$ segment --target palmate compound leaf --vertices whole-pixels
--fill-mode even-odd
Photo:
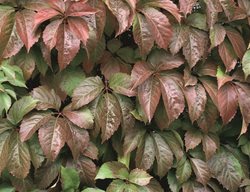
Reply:
[[[157,175],[161,177],[165,176],[168,170],[172,167],[173,163],[173,154],[169,146],[161,136],[157,133],[153,133],[153,137],[155,145],[155,152],[157,163]]]
[[[98,76],[94,77],[91,77],[87,78],[77,87],[76,88],[73,93],[72,103],[72,107],[76,109],[77,109],[89,103],[95,99],[103,90],[104,89],[104,85],[100,77]]]
[[[31,111],[36,107],[37,101],[30,96],[24,96],[13,104],[8,113],[7,118],[12,124],[16,125],[22,120],[25,115]]]
[[[21,179],[25,178],[28,174],[30,169],[30,161],[31,159],[28,146],[27,143],[25,143],[21,142],[19,135],[17,131],[13,131],[10,136],[11,138],[9,145],[10,149],[10,152],[7,167],[8,171],[14,176]]]
[[[39,141],[43,151],[47,158],[53,161],[55,160],[59,153],[61,149],[64,145],[66,140],[67,140],[68,134],[68,129],[67,125],[63,119],[59,117],[53,117],[49,119],[49,121],[40,128],[38,134],[39,132]]]
[[[214,177],[228,190],[233,191],[231,192],[237,191],[241,183],[244,174],[243,173],[242,167],[240,163],[235,157],[232,153],[229,152],[222,148],[208,161],[208,164],[211,171],[213,177]]]
[[[100,126],[101,128],[101,134],[102,142],[103,142],[109,139],[114,133],[118,128],[121,122],[122,118],[122,114],[120,106],[118,101],[115,96],[109,93],[105,93],[107,94],[102,95],[98,104],[97,110],[98,116],[96,120]]]

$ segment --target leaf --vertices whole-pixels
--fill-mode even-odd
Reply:
[[[30,168],[30,156],[28,146],[26,143],[21,142],[18,132],[15,131],[14,130],[10,136],[11,139],[9,145],[10,152],[7,167],[8,171],[14,176],[18,178],[23,179],[28,175]]]
[[[77,190],[80,184],[80,179],[77,171],[73,168],[65,167],[67,168],[61,167],[61,176],[62,188],[64,191],[71,190]]]
[[[91,77],[87,78],[74,90],[73,95],[72,102],[73,108],[79,108],[87,104],[92,101],[101,93],[104,88],[103,82],[99,76],[95,76],[97,77]]]
[[[173,55],[177,54],[184,45],[186,42],[188,38],[189,34],[188,31],[189,33],[189,27],[188,27],[184,25],[174,25],[173,28],[173,35],[171,39],[170,46],[169,44],[170,51]]]
[[[201,184],[206,185],[209,180],[211,176],[210,171],[207,164],[203,161],[199,159],[191,158],[190,161],[198,182],[203,183]]]
[[[215,138],[217,137],[215,136],[213,137],[209,135],[204,135],[203,139],[202,140],[203,151],[205,152],[206,159],[209,160],[215,153],[218,148],[218,143]]]
[[[205,90],[202,85],[198,84],[194,86],[192,86],[186,87],[184,92],[188,105],[190,120],[191,118],[192,123],[198,119],[202,114],[204,112],[207,100],[206,94]]]
[[[151,30],[151,34],[152,34],[155,41],[160,48],[162,48],[167,49],[170,42],[170,40],[172,36],[172,30],[171,25],[167,17],[159,11],[156,9],[149,7],[145,8],[140,11],[144,14]]]
[[[227,37],[228,37],[233,47],[235,52],[238,57],[238,58],[242,59],[243,56],[246,50],[246,45],[243,38],[239,32],[232,28],[227,27],[226,30]]]
[[[237,56],[234,51],[232,45],[227,41],[222,42],[219,46],[219,50],[218,48],[219,54],[226,68],[226,71],[229,72],[234,69],[237,63]]]
[[[205,14],[197,13],[193,13],[191,14],[187,17],[186,21],[188,25],[196,28],[202,30],[207,31],[207,23],[206,21],[207,19]]]
[[[1,117],[3,112],[5,109],[5,112],[7,112],[11,106],[11,97],[6,93],[1,92],[0,95],[0,104],[1,102],[2,106],[0,106],[0,113],[1,115],[0,115]]]
[[[31,92],[31,95],[34,99],[38,101],[37,104],[36,108],[39,110],[55,109],[55,110],[59,111],[61,105],[61,101],[60,97],[56,94],[54,90],[49,88],[50,87],[45,86],[41,86],[36,88]]]
[[[74,159],[78,159],[81,152],[85,152],[83,151],[88,147],[89,139],[90,141],[89,135],[87,131],[83,129],[81,129],[68,122],[67,123],[71,133],[71,135],[67,141],[66,141],[71,151],[74,158]]]
[[[194,28],[189,30],[189,35],[186,42],[183,47],[183,53],[191,69],[192,68],[193,68],[202,57],[205,57],[206,51],[207,53],[208,41],[208,37],[206,33],[200,30],[194,29]]]
[[[16,29],[18,33],[19,36],[23,42],[27,50],[28,53],[30,49],[36,42],[37,42],[39,37],[39,33],[35,33],[34,28],[34,24],[35,12],[27,9],[23,9],[25,10],[19,11],[16,14]]]
[[[203,137],[201,132],[199,131],[187,131],[185,134],[185,141],[186,151],[191,150],[189,149],[193,149],[198,146],[201,142]]]
[[[179,183],[181,183],[181,184],[187,181],[190,177],[192,173],[191,165],[189,160],[186,159],[183,163],[182,161],[182,164],[178,164],[176,171],[176,177]]]
[[[98,123],[101,127],[102,131],[101,135],[102,141],[102,143],[110,138],[118,128],[121,122],[121,115],[122,117],[121,110],[119,104],[119,103],[114,95],[107,93],[103,95],[99,102],[97,111],[98,115],[98,120],[97,118]]]
[[[0,134],[0,173],[2,173],[2,172],[6,166],[8,162],[10,151],[11,153],[10,145],[9,147],[10,139],[10,132],[6,132],[8,131],[5,132]]]
[[[247,50],[244,54],[243,58],[242,59],[242,68],[244,72],[245,76],[246,79],[249,75],[250,73],[250,50]]]
[[[168,116],[169,122],[169,124],[179,117],[179,116],[183,111],[185,106],[185,102],[183,93],[178,83],[179,82],[174,79],[175,77],[172,78],[167,76],[168,75],[164,75],[159,78],[161,86],[162,97],[163,99],[165,108]],[[179,78],[179,76],[177,73],[177,78]]]
[[[128,155],[131,152],[137,147],[146,132],[146,130],[142,128],[136,123],[134,128],[127,132],[126,132],[124,140],[123,151],[124,151],[124,155]]]
[[[138,169],[134,169],[130,172],[129,177],[129,182],[133,183],[140,186],[144,186],[148,185],[150,181],[152,178],[152,176],[151,176],[146,172],[144,170]]]
[[[140,104],[143,110],[147,117],[149,122],[151,122],[157,106],[159,102],[161,94],[161,92],[159,84],[160,84],[158,80],[156,78],[152,77],[148,79],[142,84],[138,87],[138,96]]]
[[[191,13],[192,11],[193,6],[196,4],[197,0],[181,0],[179,1],[180,7],[180,11],[184,13],[184,14],[186,18],[187,14]]]
[[[118,179],[125,180],[129,178],[129,173],[127,167],[123,164],[122,163],[113,161],[114,162],[107,162],[103,164],[102,165],[99,170],[95,178],[96,179]]]
[[[9,112],[7,116],[8,119],[12,124],[17,125],[23,118],[26,114],[33,110],[36,106],[37,101],[35,100],[30,96],[24,96],[13,104],[9,111]]]
[[[45,113],[32,113],[24,118],[21,123],[20,128],[19,135],[20,133],[20,140],[23,142],[30,139],[35,132],[45,124],[48,122],[51,117],[51,114]]]
[[[39,129],[39,141],[43,150],[43,151],[47,158],[53,161],[55,160],[59,153],[61,149],[64,145],[67,137],[66,126],[64,121],[60,118],[57,118],[53,117],[55,118],[50,118],[50,120]]]
[[[147,63],[142,61],[139,61],[138,63],[137,61],[133,67],[131,74],[131,79],[133,86],[131,89],[133,89],[137,87],[147,80],[153,73],[153,72],[149,67]]]
[[[178,7],[170,0],[151,0],[146,3],[146,5],[147,5],[151,7],[161,8],[164,9],[169,12],[175,17],[178,22],[181,22],[181,15],[180,15]]]
[[[157,175],[161,177],[165,176],[169,169],[172,167],[173,163],[173,154],[170,148],[163,138],[158,133],[154,133],[153,136],[153,137],[155,144],[156,157],[157,163]]]
[[[116,37],[117,36],[124,32],[124,31],[130,27],[129,25],[129,21],[128,19],[130,15],[130,10],[131,12],[129,5],[122,0],[106,0],[104,1],[107,6],[112,13],[116,18],[119,24],[119,28],[116,33]]]
[[[4,119],[0,119],[0,134],[4,133],[5,131],[10,130],[15,128],[15,126],[10,123],[5,117]]]
[[[136,161],[136,166],[137,168],[146,170],[150,169],[154,162],[156,152],[155,149],[154,142],[153,138],[149,135],[146,135],[144,140],[141,140],[137,149],[136,154],[135,163]]]
[[[130,184],[126,184],[124,181],[120,180],[117,179],[117,180],[112,181],[106,190],[108,192],[122,192],[126,190],[130,190],[128,186]]]
[[[95,185],[95,178],[97,173],[97,169],[95,164],[91,159],[84,157],[80,157],[76,162],[75,166],[78,171],[80,175],[81,181],[88,185],[93,186]]]
[[[149,23],[147,21],[144,15],[137,13],[135,17],[135,19],[133,23],[133,34],[134,40],[139,47],[140,51],[140,52],[142,55],[146,55],[152,48],[154,44],[154,39],[152,36]]]
[[[210,29],[210,33],[209,35],[211,44],[210,49],[210,50],[215,47],[221,44],[224,40],[226,35],[226,31],[224,27],[218,24],[216,24]]]
[[[157,180],[153,178],[154,179],[151,179],[150,183],[148,185],[144,186],[144,190],[146,190],[146,192],[156,192],[154,191],[160,192],[164,192],[164,190],[160,184]]]
[[[35,179],[36,183],[39,188],[45,189],[50,186],[55,179],[56,179],[59,174],[60,168],[60,163],[58,162],[48,162],[47,164],[41,167],[35,171]]]
[[[218,94],[218,109],[222,118],[224,124],[226,124],[232,120],[235,115],[237,111],[238,103],[238,98],[236,90],[233,84],[229,83],[227,83],[219,89]]]
[[[81,128],[89,129],[93,128],[94,121],[94,118],[91,112],[87,107],[84,107],[80,109],[76,111],[75,111],[68,109],[64,109],[63,114],[73,123]]]
[[[237,159],[229,152],[223,149],[222,149],[216,153],[208,162],[209,167],[214,177],[216,177],[219,182],[228,190],[233,191],[237,191],[241,183],[241,179],[243,178],[243,171],[241,165]]]
[[[56,48],[59,53],[61,53],[62,54],[58,54],[58,61],[60,69],[62,70],[67,67],[76,55],[80,48],[80,40],[75,38],[69,27],[70,26],[63,24],[65,25],[60,25],[58,30]]]
[[[87,188],[82,191],[83,192],[106,192],[100,189],[94,188]]]

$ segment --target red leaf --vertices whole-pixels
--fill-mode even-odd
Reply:
[[[50,19],[56,16],[60,15],[62,14],[54,9],[48,8],[46,9],[39,10],[35,16],[34,23],[34,29],[36,29],[39,25],[45,21]]]
[[[219,45],[219,49],[218,50],[221,58],[226,68],[226,71],[229,72],[233,69],[234,69],[237,63],[237,57],[234,51],[232,46],[231,45],[228,41],[225,41]]]
[[[133,67],[133,69],[131,75],[131,80],[133,85],[132,89],[133,89],[139,86],[140,85],[146,80],[153,74],[153,71],[149,68],[147,63],[142,61],[140,61],[136,63]]]
[[[38,41],[39,35],[39,33],[36,33],[33,31],[34,27],[34,20],[35,12],[34,12],[30,10],[23,10],[16,13],[16,28],[19,35],[21,39],[25,45],[28,53],[30,49],[34,44],[34,43]]]
[[[86,46],[87,41],[89,37],[89,29],[87,24],[85,20],[81,18],[69,18],[67,19],[69,27],[69,28],[73,34],[74,34],[76,38],[80,39],[84,44]]]
[[[178,7],[170,0],[151,0],[149,1],[145,4],[152,7],[156,7],[159,8],[164,9],[169,12],[175,17],[178,22],[181,22],[181,15],[180,15]]]
[[[215,24],[210,30],[210,39],[211,43],[210,50],[215,47],[221,44],[224,40],[226,35],[226,31],[224,27],[218,24]]]
[[[186,151],[187,151],[191,149],[193,149],[198,146],[201,142],[203,137],[201,132],[199,131],[195,131],[191,130],[193,131],[187,131],[185,134],[185,143]]]
[[[43,40],[45,44],[49,49],[50,51],[55,47],[57,39],[58,33],[59,28],[63,21],[63,19],[53,20],[50,24],[48,24],[43,32]]]
[[[179,116],[183,111],[185,107],[185,102],[183,93],[178,82],[172,78],[171,78],[166,75],[167,76],[161,76],[159,79],[161,83],[161,90],[165,108],[169,119],[169,124],[177,118],[179,117]]]
[[[237,56],[238,56],[241,60],[246,50],[246,45],[243,38],[241,34],[232,28],[227,27],[226,30],[227,37],[228,37],[232,45]]]
[[[227,83],[219,89],[218,94],[218,109],[222,118],[224,124],[226,124],[232,120],[232,119],[235,115],[237,111],[238,103],[238,98],[236,89],[234,85],[230,83]]]
[[[149,122],[151,122],[151,118],[152,119],[160,99],[161,93],[159,82],[156,78],[153,77],[148,79],[145,82],[138,87],[138,96],[140,104],[143,109],[143,110],[147,117]]]
[[[180,7],[180,11],[184,13],[184,14],[186,18],[187,14],[191,13],[192,11],[193,6],[196,4],[197,0],[181,0],[179,1]]]
[[[66,11],[66,16],[80,17],[88,15],[95,14],[97,11],[98,10],[90,6],[86,3],[88,1],[80,1],[78,2],[71,2],[71,3],[67,10]]]
[[[65,121],[63,119],[53,117],[55,118],[51,118],[47,123],[43,125],[43,127],[39,129],[39,141],[43,151],[47,158],[53,161],[55,160],[59,153],[61,149],[64,145],[67,138],[66,139],[67,134],[66,129]]]
[[[215,153],[218,147],[218,143],[215,138],[209,135],[205,135],[202,140],[203,150],[205,152],[206,160],[209,160]]]
[[[106,0],[105,2],[110,11],[111,11],[116,18],[119,24],[119,28],[117,32],[116,31],[116,36],[120,35],[122,33],[131,26],[128,25],[131,23],[129,23],[130,11],[131,11],[129,5],[122,0]]]
[[[151,33],[155,41],[159,46],[161,48],[167,49],[170,42],[170,40],[172,36],[172,29],[171,24],[170,24],[168,19],[164,14],[157,10],[153,8],[143,8],[145,9],[141,10],[143,14],[144,14],[149,25],[151,30]]]
[[[59,12],[64,13],[65,11],[65,4],[63,0],[46,0],[46,4],[47,2],[49,6],[54,9],[58,11]]]
[[[207,100],[206,94],[205,90],[202,85],[198,84],[197,85],[190,87],[186,87],[184,93],[185,91],[185,95],[188,105],[190,120],[191,118],[192,123],[198,119],[200,119],[199,118],[203,112],[204,112]]]
[[[215,80],[210,78],[204,77],[202,77],[198,79],[202,82],[202,83],[206,91],[209,95],[216,107],[217,105],[218,107],[218,97],[217,99],[218,92],[218,88]]]
[[[152,36],[149,24],[146,20],[145,16],[139,13],[137,13],[133,24],[133,36],[136,43],[139,47],[141,55],[145,55],[150,51],[154,44],[154,40]]]
[[[65,68],[66,68],[76,55],[80,48],[80,40],[74,37],[68,25],[64,24],[59,26],[57,37],[57,41],[56,48],[59,54],[58,55],[58,62],[61,70],[63,70]]]

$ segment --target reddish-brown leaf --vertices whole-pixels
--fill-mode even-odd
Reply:
[[[69,18],[67,19],[70,31],[74,34],[76,38],[80,39],[84,44],[86,46],[88,38],[89,38],[89,30],[88,26],[86,22],[83,18]]]
[[[185,134],[185,143],[186,151],[191,150],[189,149],[193,149],[198,146],[201,142],[203,137],[201,132],[197,130],[195,131],[191,130],[193,131],[187,131]]]
[[[39,37],[39,33],[35,33],[34,28],[34,22],[35,12],[30,10],[25,9],[16,13],[16,29],[18,33],[19,36],[23,42],[27,50],[28,53],[30,49],[36,42],[37,42]]]
[[[66,16],[78,17],[82,17],[83,16],[95,14],[98,10],[90,6],[87,2],[88,1],[80,1],[76,2],[71,2],[70,6],[67,8],[66,12]]]
[[[161,85],[162,98],[163,98],[165,108],[169,119],[169,123],[170,123],[180,116],[179,115],[183,112],[183,111],[185,107],[185,102],[183,93],[178,82],[171,78],[166,75],[159,78]]]
[[[197,181],[203,184],[204,185],[206,185],[209,180],[211,176],[211,174],[208,166],[207,163],[199,159],[191,158],[190,161],[193,169],[196,176]]]
[[[168,19],[164,14],[157,10],[153,8],[143,8],[145,9],[141,10],[143,14],[144,14],[149,25],[151,30],[151,33],[155,41],[161,49],[162,48],[167,49],[171,39],[172,35],[172,28],[170,23]]]
[[[110,11],[111,11],[116,18],[119,24],[119,28],[116,33],[116,36],[120,35],[122,33],[131,26],[129,26],[130,22],[129,24],[130,11],[130,8],[128,4],[122,0],[106,0],[105,2]]]
[[[65,68],[66,68],[76,55],[80,48],[80,40],[74,37],[74,36],[68,25],[64,24],[59,26],[57,37],[57,41],[56,48],[59,54],[58,55],[58,62],[61,70],[63,70]]]
[[[65,5],[64,1],[60,0],[46,0],[46,4],[47,2],[49,6],[54,9],[58,11],[59,12],[64,13],[65,11]]]
[[[218,92],[218,109],[222,118],[224,124],[226,124],[232,120],[232,119],[235,115],[237,111],[238,104],[238,100],[237,91],[235,87],[236,86],[231,83],[227,83],[221,87]]]
[[[191,69],[192,68],[193,68],[201,58],[206,56],[206,54],[208,46],[208,34],[203,31],[195,29],[190,29],[189,31],[189,35],[187,39],[187,41],[184,45],[183,49],[183,53]]]
[[[98,159],[98,149],[91,141],[88,143],[88,147],[82,152],[83,155],[91,159],[96,160]]]
[[[179,10],[177,6],[170,0],[151,0],[147,2],[146,5],[153,7],[164,9],[169,12],[175,17],[178,22],[181,22],[181,13],[180,15]]]
[[[157,106],[159,102],[161,94],[160,84],[158,80],[156,78],[152,77],[148,79],[142,84],[138,87],[138,96],[140,104],[143,110],[147,117],[149,122],[151,122]]]
[[[133,23],[133,36],[136,43],[139,47],[141,55],[145,55],[150,51],[154,44],[154,39],[152,36],[149,24],[146,19],[145,16],[139,13],[137,13],[135,19]]]
[[[237,56],[238,56],[241,60],[246,50],[246,45],[242,36],[239,32],[232,28],[227,27],[226,30],[227,37],[228,37],[232,45]]]
[[[218,68],[216,61],[215,61],[211,59],[207,59],[206,61],[197,67],[197,74],[200,76],[207,76],[216,77],[217,71],[217,66]]]
[[[102,141],[103,142],[109,139],[114,133],[118,128],[121,122],[121,116],[122,116],[120,107],[118,102],[115,96],[109,93],[105,93],[107,94],[104,94],[99,102],[97,111],[98,115],[98,118],[96,119],[101,127],[102,131],[101,135]]]
[[[87,131],[76,126],[69,122],[67,122],[69,128],[71,133],[71,135],[67,141],[66,141],[68,145],[75,160],[78,159],[79,156],[81,152],[82,152],[88,147],[89,139],[89,135]]]
[[[206,160],[209,160],[215,153],[218,147],[218,143],[215,138],[214,136],[206,135],[205,134],[202,140],[203,151],[205,152]]]
[[[215,24],[215,25],[211,27],[210,32],[210,36],[209,34],[211,44],[210,49],[210,50],[215,47],[221,44],[224,40],[226,35],[226,31],[224,27],[218,24]]]
[[[55,47],[57,39],[58,33],[59,28],[63,21],[63,19],[58,19],[53,21],[49,24],[48,24],[43,32],[43,40],[45,44],[48,48],[51,51],[53,47]]]
[[[232,45],[227,41],[222,42],[219,46],[219,49],[218,50],[221,58],[226,68],[227,72],[229,72],[233,69],[234,69],[237,63],[237,57],[234,51]]]
[[[133,67],[131,74],[131,80],[133,85],[132,89],[133,89],[139,86],[140,85],[150,77],[153,73],[153,72],[149,67],[147,63],[143,61],[140,61],[136,63]]]
[[[43,151],[47,158],[53,161],[55,160],[59,153],[61,149],[64,145],[67,138],[67,133],[66,131],[68,128],[65,122],[62,118],[57,118],[53,117],[55,118],[50,118],[50,120],[39,129],[39,141]]]
[[[184,13],[184,14],[186,18],[187,14],[191,13],[192,11],[193,6],[196,4],[197,0],[181,0],[179,1],[180,7],[180,11]]]
[[[184,79],[184,85],[185,87],[190,86],[194,86],[196,85],[198,81],[197,77],[193,76],[191,73],[190,69],[187,67],[185,67],[184,72],[183,81]]]
[[[20,130],[19,132],[21,141],[23,142],[31,138],[34,133],[45,124],[48,122],[51,117],[51,114],[45,113],[34,113],[25,117],[22,121],[20,126]]]
[[[205,90],[201,84],[196,84],[198,85],[186,87],[184,90],[185,95],[188,105],[189,112],[189,116],[192,122],[192,123],[198,119],[204,111],[206,106],[207,98]]]
[[[184,25],[182,26],[178,25],[174,25],[173,30],[173,35],[169,46],[170,48],[170,52],[173,54],[177,54],[184,45],[187,40],[189,36],[188,31],[189,33],[189,29],[188,27]]]

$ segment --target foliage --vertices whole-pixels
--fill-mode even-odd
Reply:
[[[0,183],[0,191],[44,191],[120,192],[207,191],[248,191],[250,187],[249,169],[250,145],[250,137],[248,127],[250,123],[250,45],[250,0],[0,0]]]

